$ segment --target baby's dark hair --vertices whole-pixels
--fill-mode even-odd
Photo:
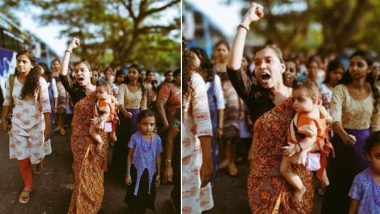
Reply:
[[[372,148],[376,146],[376,145],[380,145],[380,131],[375,131],[377,132],[373,132],[367,140],[365,146],[364,145],[364,150],[366,154],[370,154]]]
[[[138,114],[137,118],[137,122],[140,123],[140,122],[143,118],[150,117],[154,117],[155,119],[155,113],[153,111],[149,110],[143,110]]]
[[[96,82],[96,87],[100,87],[104,88],[107,93],[113,95],[113,93],[112,89],[111,84],[103,79],[101,79]]]
[[[316,97],[319,101],[321,95],[320,94],[319,89],[316,83],[311,81],[305,80],[307,81],[300,82],[296,84],[293,86],[293,90],[302,89],[306,89],[308,93],[309,96],[314,100]]]

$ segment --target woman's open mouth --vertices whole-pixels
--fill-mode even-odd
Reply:
[[[84,82],[84,78],[83,77],[80,77],[76,78],[76,79],[78,83],[83,83]]]
[[[262,73],[261,75],[261,79],[264,80],[269,80],[271,77],[271,75],[267,73]]]

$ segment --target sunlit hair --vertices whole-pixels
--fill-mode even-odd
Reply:
[[[277,56],[281,63],[284,63],[283,55],[281,50],[275,45],[271,44],[265,44],[267,45],[260,46],[255,48],[253,51],[254,56],[260,51],[265,49],[268,48],[273,50],[276,56]]]
[[[105,79],[101,79],[96,82],[96,86],[97,88],[101,88],[105,90],[108,94],[112,95],[113,93],[111,85],[109,82],[104,80]]]
[[[319,89],[316,83],[312,81],[307,81],[309,80],[301,82],[295,84],[293,87],[293,91],[303,89],[307,91],[308,95],[312,100],[317,102],[318,101],[320,100],[320,94]]]
[[[153,111],[149,110],[143,110],[138,114],[137,118],[137,122],[140,123],[142,119],[146,118],[147,117],[151,117],[155,118],[155,113]]]
[[[74,63],[74,68],[78,65],[82,63],[85,65],[86,65],[86,66],[91,73],[91,67],[90,63],[86,60],[82,59],[81,61]]]

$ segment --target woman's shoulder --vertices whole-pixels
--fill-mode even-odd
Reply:
[[[192,78],[191,76],[193,82],[202,83],[202,82],[205,83],[201,75],[197,72],[193,72],[192,74]]]
[[[347,90],[347,86],[343,84],[339,84],[335,86],[333,90],[335,93],[335,91],[339,92],[343,92],[343,91]]]
[[[47,81],[45,80],[46,79],[40,76],[39,79],[39,84],[42,85],[47,85]]]
[[[368,168],[359,173],[355,176],[354,183],[356,183],[369,184],[373,178],[372,179],[372,175],[370,171],[370,168]]]

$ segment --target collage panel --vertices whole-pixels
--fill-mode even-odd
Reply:
[[[375,17],[380,5],[374,1],[262,1],[184,0],[182,15],[182,77],[183,81],[182,154],[182,213],[313,213],[380,213],[378,198],[380,194],[380,165],[377,158],[380,153],[380,80],[380,44],[377,35],[379,31]]]
[[[107,0],[23,1],[3,0],[0,4],[0,70],[1,102],[0,161],[3,172],[0,176],[0,213],[65,213],[76,214],[169,213],[181,213],[180,139],[181,119],[181,0]]]

